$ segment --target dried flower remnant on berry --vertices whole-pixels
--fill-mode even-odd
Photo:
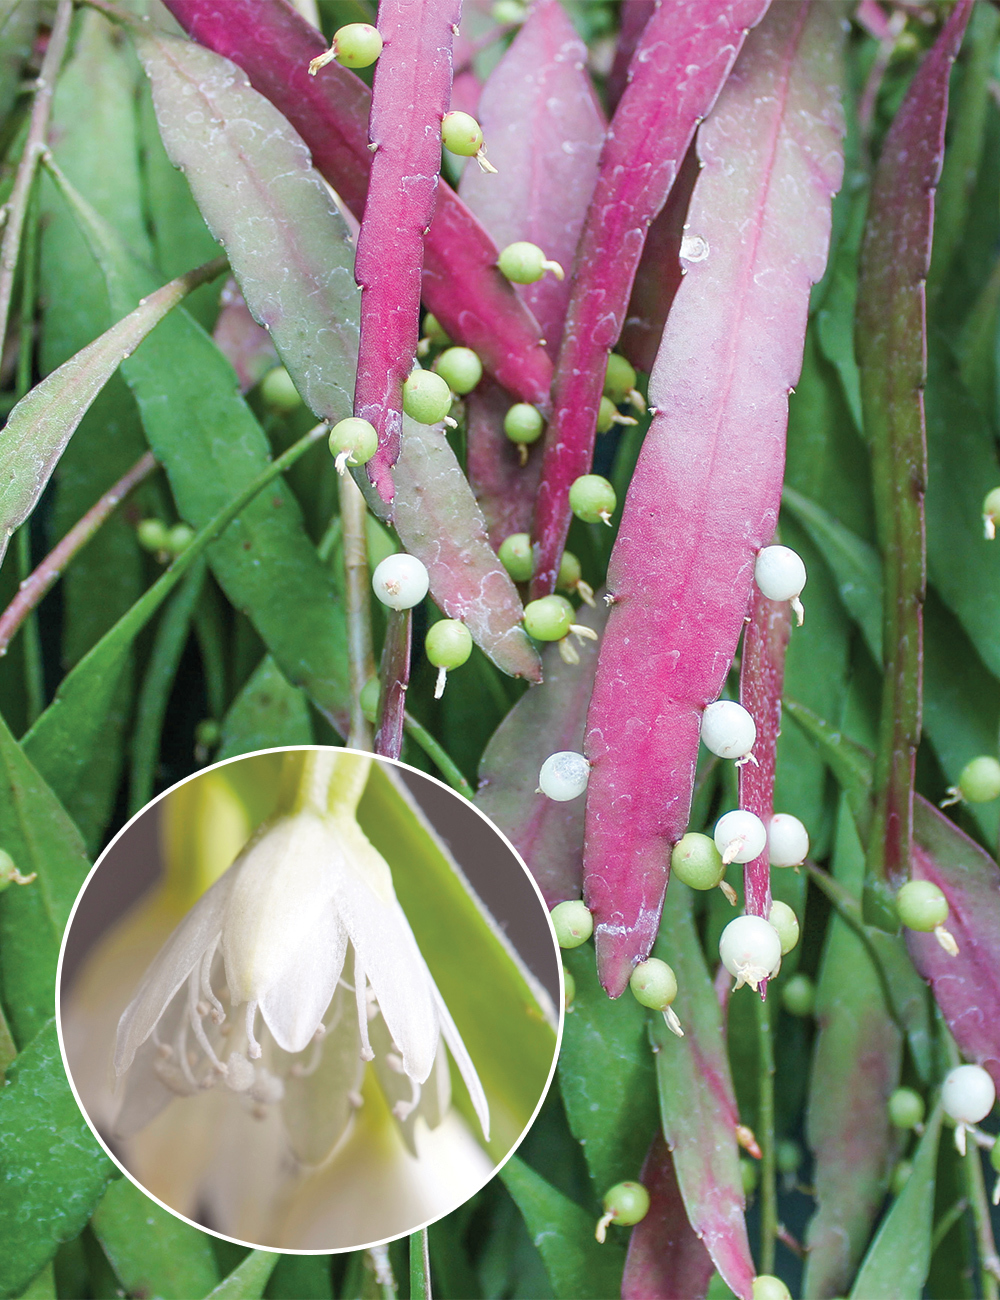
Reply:
[[[474,117],[462,111],[452,110],[443,116],[441,130],[443,148],[459,156],[474,157],[483,172],[495,174],[497,170],[486,158],[484,139],[482,129]]]
[[[668,1028],[678,1037],[683,1037],[684,1033],[679,1020],[671,1005],[676,998],[678,987],[675,974],[669,964],[654,956],[637,965],[631,974],[629,983],[632,994],[640,1004],[650,1009],[660,1011]]]
[[[996,1091],[992,1076],[979,1065],[963,1064],[951,1070],[945,1078],[942,1086],[941,1099],[944,1111],[956,1123],[955,1134],[956,1147],[961,1154],[965,1154],[967,1130],[983,1121],[993,1108],[996,1100]]]
[[[1000,488],[994,488],[986,496],[983,505],[983,515],[984,535],[986,540],[994,540],[996,535],[996,522],[1000,515]]]
[[[550,916],[559,946],[564,949],[576,948],[587,942],[593,932],[593,916],[581,900],[568,900],[558,904],[552,909]]]
[[[383,46],[382,37],[375,27],[366,23],[352,23],[339,28],[334,35],[330,49],[310,61],[308,68],[310,76],[315,76],[319,70],[334,60],[346,67],[361,68],[371,66],[380,56]]]
[[[435,689],[435,700],[443,695],[448,671],[464,665],[470,657],[473,646],[473,640],[468,628],[459,619],[441,619],[429,629],[425,641],[425,652],[430,663],[439,669]]]
[[[1000,761],[989,755],[981,755],[969,761],[962,770],[957,785],[950,787],[939,806],[943,808],[960,802],[981,803],[989,802],[1000,796]]]
[[[516,241],[500,251],[497,264],[501,272],[508,280],[518,284],[531,284],[537,282],[549,271],[559,280],[564,280],[564,271],[560,264],[545,257],[543,250],[536,245],[526,241]]]
[[[923,880],[911,880],[902,886],[896,896],[896,908],[902,925],[919,932],[933,932],[940,946],[952,956],[957,956],[959,951],[956,941],[949,931],[943,928],[949,914],[949,905],[943,892],[934,882]]]
[[[557,802],[566,802],[576,798],[585,793],[590,776],[590,764],[583,754],[573,751],[559,751],[546,758],[541,767],[539,775],[539,792]]]
[[[751,755],[756,738],[756,726],[753,718],[746,708],[734,701],[718,700],[706,706],[702,716],[701,740],[713,754],[726,759],[745,760]]]
[[[372,577],[373,591],[380,602],[395,610],[408,610],[419,604],[427,594],[429,587],[429,575],[427,569],[417,557],[404,553],[390,555],[376,567]]]
[[[645,1187],[640,1183],[632,1181],[624,1181],[612,1187],[603,1198],[603,1214],[596,1225],[595,1236],[597,1241],[603,1244],[606,1239],[607,1228],[615,1222],[623,1226],[633,1226],[645,1218],[650,1206],[650,1197]]]
[[[805,566],[800,556],[788,547],[777,545],[772,545],[761,549],[756,558],[754,575],[757,586],[766,598],[776,601],[788,601],[796,615],[797,622],[800,627],[804,620],[804,610],[799,597],[806,583],[807,578]]]
[[[331,430],[328,441],[330,452],[334,456],[336,469],[342,476],[351,467],[361,466],[369,461],[377,450],[377,434],[375,428],[366,420],[354,417],[350,417],[338,422]]]

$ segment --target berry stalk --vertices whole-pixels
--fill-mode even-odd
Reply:
[[[597,950],[602,982],[612,996],[621,995],[633,965],[647,955],[657,932],[670,848],[687,829],[702,710],[721,693],[747,612],[756,553],[773,534],[780,503],[788,395],[799,374],[811,283],[821,278],[829,241],[831,200],[842,174],[839,58],[841,28],[831,5],[777,4],[752,35],[699,139],[698,150],[703,165],[690,206],[690,235],[701,240],[709,255],[689,264],[673,305],[650,382],[650,399],[657,408],[628,494],[607,580],[614,602],[602,645],[585,750],[593,766],[588,798],[585,861],[586,898],[597,922]]]
[[[448,110],[451,92],[453,39],[461,14],[461,0],[380,0],[378,24],[384,45],[375,70],[368,129],[373,157],[366,201],[356,246],[355,277],[361,288],[360,336],[353,415],[369,421],[377,430],[380,447],[367,466],[369,477],[384,501],[390,501],[394,494],[391,470],[399,456],[402,430],[402,387],[415,359],[418,339],[424,235],[434,215],[441,157],[441,119]]]
[[[886,137],[875,174],[860,260],[856,336],[865,429],[871,444],[877,530],[884,563],[883,637],[884,683],[875,779],[874,821],[868,845],[868,873],[865,892],[866,918],[888,929],[896,928],[890,894],[909,877],[912,851],[915,760],[922,724],[922,608],[926,587],[925,494],[927,463],[923,389],[926,378],[926,280],[930,263],[935,190],[942,166],[950,73],[972,7],[971,0],[960,0],[916,75]]]
[[[761,18],[768,0],[733,0],[720,7],[716,0],[688,0],[659,6],[644,28],[632,61],[632,75],[610,125],[601,155],[594,193],[577,252],[572,291],[554,379],[553,412],[548,429],[534,531],[537,559],[531,598],[552,593],[570,521],[568,494],[574,480],[590,471],[598,407],[603,388],[606,358],[621,333],[631,290],[649,224],[664,205],[697,126],[715,103],[749,28]]]
[[[405,716],[405,701],[410,669],[412,616],[410,609],[389,609],[379,671],[380,688],[376,731],[373,748],[377,755],[398,759],[401,753]]]

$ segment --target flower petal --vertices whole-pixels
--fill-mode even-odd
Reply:
[[[317,919],[332,897],[340,842],[330,833],[325,818],[307,810],[271,823],[258,835],[229,871],[237,876],[224,918],[222,945],[229,990],[234,1005],[263,998],[280,978],[295,956],[310,946]]]
[[[348,937],[330,900],[318,916],[313,915],[313,926],[298,948],[292,952],[287,965],[259,1000],[261,1013],[277,1044],[286,1052],[295,1053],[303,1051],[315,1034],[332,999],[343,969]]]
[[[114,1063],[115,1073],[120,1076],[129,1068],[140,1045],[146,1041],[171,1000],[200,961],[204,953],[217,942],[222,929],[224,913],[236,880],[236,863],[206,891],[176,928],[147,971],[136,994],[119,1019]]]

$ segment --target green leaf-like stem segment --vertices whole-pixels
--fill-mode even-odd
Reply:
[[[875,779],[874,823],[869,840],[865,903],[866,918],[886,929],[896,929],[891,893],[909,877],[912,847],[915,758],[920,736],[922,703],[922,608],[927,584],[924,503],[927,468],[923,389],[926,378],[926,279],[930,263],[934,192],[941,171],[950,74],[972,6],[971,0],[959,0],[931,52],[926,56],[885,139],[874,179],[861,255],[856,332],[864,423],[871,445],[878,537],[884,560],[883,646],[885,677]]]

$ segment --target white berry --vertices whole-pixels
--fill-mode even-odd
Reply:
[[[776,601],[791,601],[801,626],[803,619],[802,606],[798,599],[806,583],[807,577],[805,566],[800,556],[790,548],[780,545],[764,547],[757,555],[754,575],[757,586],[766,598]]]
[[[767,837],[770,865],[776,867],[791,867],[801,865],[808,855],[810,846],[808,833],[802,822],[797,818],[789,814],[779,813],[772,817],[769,824]]]
[[[375,594],[382,603],[396,610],[403,610],[412,608],[421,602],[427,594],[429,587],[429,577],[427,569],[419,559],[407,553],[400,553],[389,556],[376,567],[372,579],[372,586]]]
[[[559,751],[549,756],[542,765],[539,776],[539,786],[542,792],[552,800],[562,802],[573,799],[584,793],[588,784],[591,766],[585,756],[575,751]]]
[[[959,1123],[973,1124],[985,1119],[992,1109],[996,1099],[996,1089],[992,1078],[988,1072],[980,1066],[965,1064],[951,1070],[945,1078],[942,1088],[942,1102],[945,1112]]]
[[[767,842],[767,833],[763,823],[755,814],[745,810],[735,810],[723,815],[716,824],[714,831],[715,844],[722,856],[724,863],[747,863],[759,856]]]
[[[753,747],[756,737],[756,726],[750,713],[741,705],[733,701],[719,700],[708,705],[702,715],[701,738],[706,747],[717,756],[728,759],[740,759],[749,754]]]
[[[725,928],[720,939],[720,957],[724,966],[737,980],[737,987],[747,984],[756,989],[760,981],[771,976],[780,965],[782,955],[780,938],[776,929],[764,918],[751,915],[734,918]]]

